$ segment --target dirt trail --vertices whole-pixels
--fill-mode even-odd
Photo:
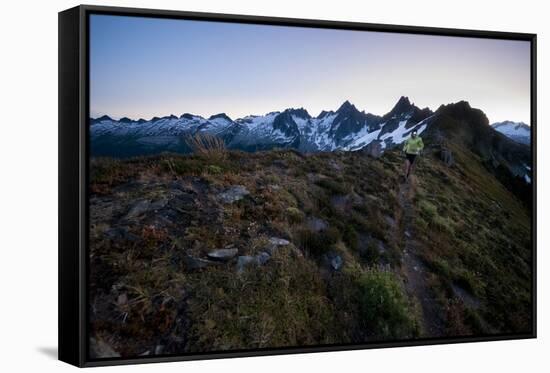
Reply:
[[[414,180],[412,179],[407,182],[400,184],[398,199],[400,212],[398,210],[399,224],[398,241],[402,250],[402,265],[401,269],[406,281],[406,289],[409,295],[416,298],[421,308],[422,318],[422,337],[434,337],[443,336],[445,333],[444,313],[437,301],[434,294],[427,281],[427,271],[425,266],[418,255],[417,249],[419,244],[415,239],[412,229],[412,223],[414,216],[412,201],[414,194]]]

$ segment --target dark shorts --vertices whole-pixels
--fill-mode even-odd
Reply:
[[[406,159],[411,163],[409,164],[413,164],[415,160],[416,156],[416,154],[411,154],[407,153],[406,155]]]

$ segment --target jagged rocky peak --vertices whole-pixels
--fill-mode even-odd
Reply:
[[[219,113],[214,115],[213,115],[208,118],[208,120],[221,119],[223,119],[229,122],[232,122],[231,118],[226,114],[224,113]]]
[[[328,115],[333,114],[335,113],[331,110],[332,111],[328,111],[322,110],[318,116],[318,117],[316,118],[321,119]]]
[[[463,100],[458,102],[445,105],[441,105],[436,112],[437,114],[442,115],[448,115],[458,119],[467,121],[471,123],[478,124],[485,126],[489,126],[489,121],[487,117],[483,111],[479,109],[471,107],[468,101]]]
[[[390,112],[386,115],[388,116],[399,115],[399,114],[410,113],[414,110],[415,106],[410,102],[409,98],[405,96],[401,96]]]
[[[287,109],[286,112],[290,113],[290,114],[303,119],[310,119],[311,117],[309,113],[308,113],[306,109],[302,108],[297,109],[291,108],[292,109]]]
[[[359,112],[359,111],[353,104],[348,101],[350,100],[346,100],[339,108],[337,111],[339,113],[345,113],[352,112],[354,111]]]

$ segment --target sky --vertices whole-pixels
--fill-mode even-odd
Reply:
[[[508,120],[530,123],[530,43],[521,41],[308,28],[102,15],[92,15],[90,21],[90,115],[96,117],[105,114],[117,119],[125,116],[135,119],[174,114],[191,113],[206,117],[223,112],[234,119],[248,115],[262,115],[269,112],[302,107],[315,117],[323,110],[336,110],[346,99],[361,110],[379,115],[387,114],[401,96],[406,96],[417,106],[436,110],[440,105],[464,100],[485,112],[491,123]]]

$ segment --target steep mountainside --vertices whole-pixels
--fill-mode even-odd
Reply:
[[[455,156],[452,165],[441,159],[439,145],[429,146],[417,166],[417,174],[408,185],[401,181],[402,156],[391,149],[375,160],[361,152],[326,152],[307,155],[291,150],[245,153],[231,150],[224,157],[169,155],[124,160],[95,159],[91,165],[90,281],[92,356],[130,356],[389,340],[404,340],[413,338],[529,332],[531,325],[531,265],[530,212],[481,162],[478,155],[459,144],[447,143]]]
[[[505,121],[503,122],[493,123],[491,126],[496,130],[501,133],[515,141],[526,145],[530,145],[531,139],[531,128],[526,123],[520,122]]]
[[[99,118],[93,124],[107,136],[116,127],[123,149],[127,141],[162,141],[161,129],[168,142],[191,128],[217,131],[231,149],[217,148],[191,154],[162,154],[129,158],[92,157],[90,168],[90,351],[92,357],[130,356],[403,340],[422,338],[529,333],[532,327],[532,200],[530,147],[513,141],[492,128],[483,112],[463,102],[441,106],[435,113],[420,110],[403,97],[389,113],[381,117],[366,115],[347,102],[335,112],[325,112],[314,119],[302,108],[233,120],[222,114],[206,119],[187,114],[140,122]],[[414,127],[421,131],[426,147],[416,164],[414,175],[407,183],[402,178],[403,155],[394,145],[403,141]],[[356,151],[298,151],[310,146]],[[384,152],[371,152],[370,144],[377,144]],[[241,151],[261,148],[261,152]]]

